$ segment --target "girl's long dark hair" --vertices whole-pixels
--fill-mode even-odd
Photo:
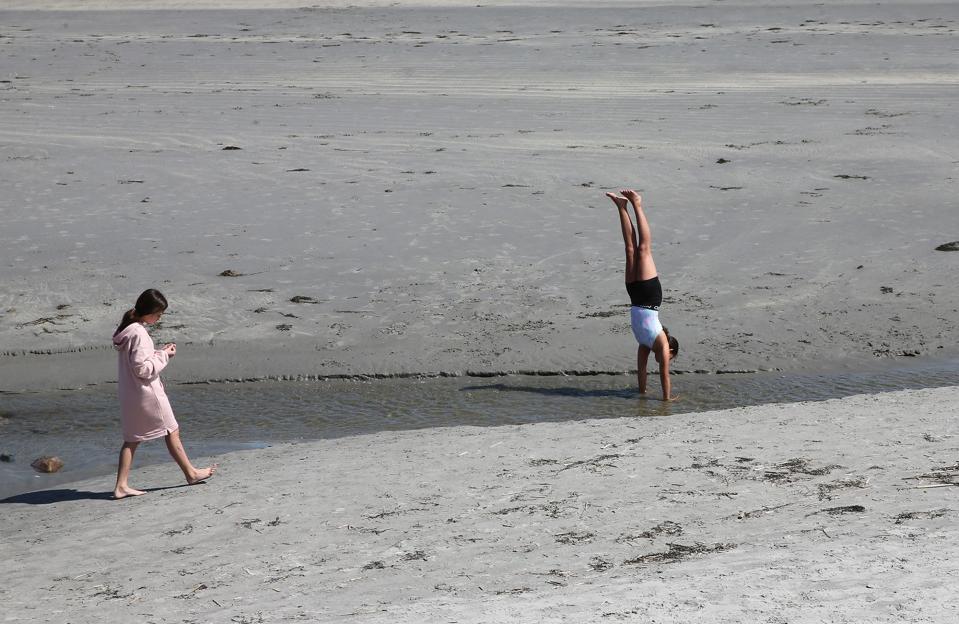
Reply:
[[[155,289],[149,289],[142,292],[135,303],[135,307],[126,311],[123,316],[120,323],[115,332],[114,337],[131,324],[148,315],[165,311],[168,306],[167,300],[161,292]]]
[[[679,343],[677,339],[671,335],[669,333],[668,329],[664,327],[663,330],[667,337],[668,346],[671,353],[671,357],[674,358],[678,356],[679,352]]]

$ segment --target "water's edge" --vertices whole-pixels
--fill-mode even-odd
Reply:
[[[288,441],[324,439],[382,431],[463,425],[486,426],[630,416],[644,418],[773,403],[813,401],[906,389],[959,385],[959,358],[897,362],[858,371],[841,370],[815,373],[734,371],[738,374],[689,374],[676,377],[674,389],[682,398],[676,403],[662,403],[657,378],[651,375],[649,394],[642,398],[635,389],[635,374],[616,371],[527,371],[523,374],[505,373],[335,376],[267,381],[231,380],[167,384],[187,450],[196,461],[234,450],[253,449]],[[114,384],[101,384],[80,390],[4,393],[0,410],[0,453],[13,459],[0,464],[0,498],[114,472],[120,442]],[[59,455],[67,464],[59,474],[38,475],[29,464],[40,455]],[[141,445],[136,465],[169,461],[163,444],[159,441]],[[171,464],[171,481],[180,478],[176,468]]]

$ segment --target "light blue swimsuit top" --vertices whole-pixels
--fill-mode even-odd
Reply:
[[[657,336],[664,330],[659,320],[659,314],[657,310],[635,306],[631,306],[631,322],[634,335],[638,343],[652,349]]]

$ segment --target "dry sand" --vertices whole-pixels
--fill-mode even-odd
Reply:
[[[137,11],[0,10],[0,215],[0,268],[0,390],[69,386],[112,380],[115,374],[109,336],[123,310],[149,285],[164,290],[173,305],[158,335],[182,347],[170,381],[272,376],[534,370],[624,370],[635,366],[622,281],[622,250],[615,213],[602,191],[629,184],[644,190],[666,293],[663,319],[686,347],[677,367],[688,371],[785,368],[956,352],[959,254],[934,250],[958,238],[955,113],[957,4],[913,2],[575,3],[322,3],[310,8],[282,8],[284,3],[205,2],[211,10],[156,10],[185,3],[136,2]],[[3,6],[63,9],[114,4],[7,2]]]
[[[959,557],[955,482],[959,472],[955,417],[959,387],[859,396],[817,403],[762,406],[673,417],[556,423],[490,428],[460,427],[385,433],[224,455],[222,472],[204,486],[177,488],[179,473],[173,463],[136,470],[134,484],[153,490],[143,497],[116,502],[101,498],[113,486],[110,476],[86,481],[68,488],[19,496],[2,503],[0,591],[4,622],[109,623],[132,622],[610,622],[943,623],[955,620]]]

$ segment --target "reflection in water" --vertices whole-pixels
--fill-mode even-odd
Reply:
[[[485,385],[467,386],[461,390],[470,391],[495,390],[500,391],[534,393],[546,396],[560,396],[582,398],[595,397],[644,398],[634,390],[625,388],[603,389],[589,389],[570,386],[552,387],[499,383]]]
[[[854,394],[959,384],[959,360],[927,361],[858,373],[788,374],[678,375],[673,383],[682,398],[669,404],[659,400],[659,386],[651,383],[648,396],[637,394],[634,375],[578,377],[505,376],[492,383],[478,383],[475,378],[393,379],[370,381],[303,381],[172,385],[167,386],[188,452],[196,458],[286,441],[331,438],[370,432],[459,425],[488,426],[554,421],[630,417],[661,417],[685,413],[770,403],[821,400]],[[68,482],[87,476],[113,472],[121,439],[114,385],[78,391],[4,395],[0,418],[0,454],[12,456],[13,462],[0,462],[0,497]],[[63,473],[37,476],[28,464],[39,455],[58,455],[67,463]],[[140,445],[136,464],[170,461],[162,441]],[[179,472],[171,469],[171,484]]]
[[[555,417],[544,416],[536,421],[615,418],[624,417],[655,417],[700,410],[692,408],[692,404],[683,405],[677,402],[664,402],[657,398],[658,394],[648,393],[642,396],[636,389],[624,386],[605,388],[589,388],[567,385],[560,386],[507,383],[499,383],[463,387],[460,391],[490,391],[539,395],[550,398],[583,399],[627,399],[629,403],[621,401],[608,403],[601,406],[594,401],[584,401],[579,411],[572,409],[566,414],[556,414]],[[574,407],[567,400],[566,407]],[[619,380],[619,376],[611,378]]]

